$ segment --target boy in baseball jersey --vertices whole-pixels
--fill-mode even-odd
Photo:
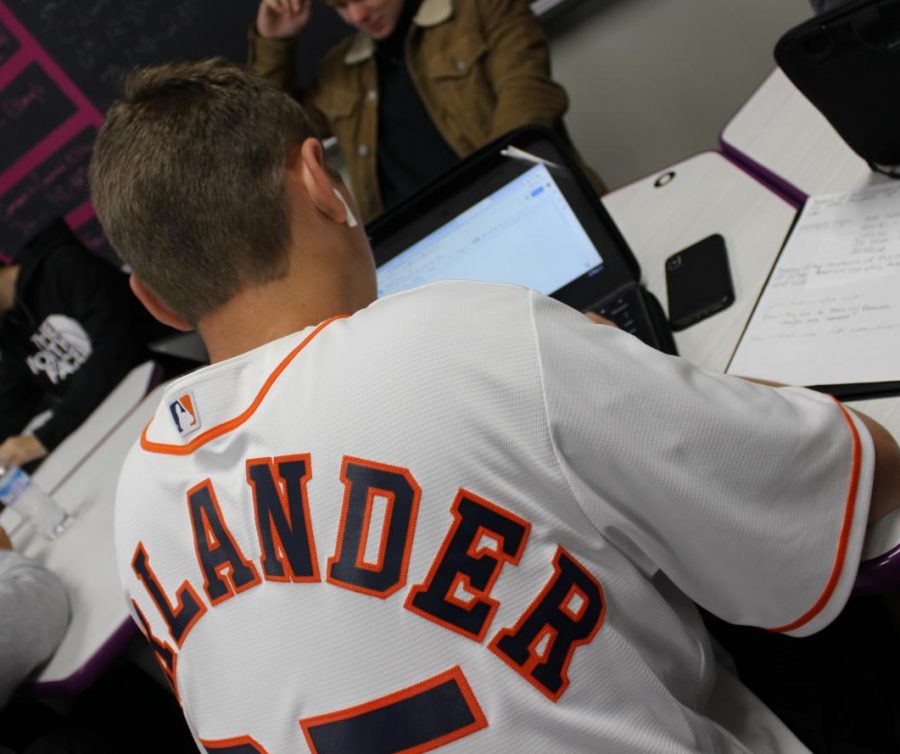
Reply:
[[[199,329],[213,364],[172,383],[121,472],[115,538],[121,575],[134,614],[178,696],[198,745],[211,752],[693,752],[804,751],[739,682],[720,671],[693,601],[729,621],[802,636],[823,627],[840,611],[853,585],[866,523],[900,503],[899,450],[883,428],[823,395],[796,388],[778,389],[703,371],[527,289],[498,285],[444,282],[375,301],[374,263],[356,209],[328,166],[298,104],[259,78],[217,60],[152,68],[135,75],[98,136],[92,163],[93,200],[111,241],[134,270],[132,288],[153,314],[172,326]]]

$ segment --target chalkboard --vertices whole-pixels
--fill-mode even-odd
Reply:
[[[19,156],[40,143],[44,137],[75,114],[76,107],[57,86],[45,70],[32,61],[15,77],[4,90],[0,108],[0,144],[4,145],[0,160],[0,171],[7,169]]]
[[[7,6],[89,99],[102,111],[115,96],[124,73],[136,67],[168,59],[219,55],[240,61],[246,58],[245,32],[255,13],[255,0],[89,0],[6,0]]]
[[[0,26],[0,66],[7,62],[19,48],[19,41],[4,27]]]
[[[87,177],[87,166],[96,131],[93,127],[87,127],[57,150],[38,166],[31,170],[1,197],[4,221],[0,226],[0,249],[18,249],[22,242],[32,237],[51,220],[61,216],[65,217],[86,203],[88,194]],[[103,250],[102,239],[99,244],[99,250]]]
[[[56,217],[62,216],[89,247],[114,260],[90,205],[86,174],[91,147],[106,108],[119,94],[122,77],[131,69],[168,60],[220,56],[239,62],[246,61],[247,31],[256,16],[257,0],[25,0],[0,0],[0,257],[11,258],[30,237]],[[303,37],[303,45],[297,63],[297,81],[302,84],[311,78],[323,53],[349,31],[334,12],[319,4]]]

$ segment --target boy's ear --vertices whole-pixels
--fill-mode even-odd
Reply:
[[[323,215],[340,224],[347,222],[350,209],[336,192],[336,188],[325,162],[324,150],[320,141],[315,138],[308,138],[301,145],[297,154],[295,168],[306,192],[315,208]]]
[[[164,324],[181,331],[192,331],[194,327],[162,303],[154,293],[148,289],[133,272],[128,279],[132,291],[146,309],[158,320]]]

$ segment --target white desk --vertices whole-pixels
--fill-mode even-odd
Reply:
[[[606,195],[603,200],[641,264],[644,282],[666,309],[666,292],[664,262],[669,255],[711,234],[720,233],[725,239],[736,297],[731,307],[675,335],[676,344],[681,355],[700,365],[723,372],[796,213],[793,206],[717,153],[708,152],[698,155]]]
[[[722,150],[799,203],[808,195],[826,194],[851,190],[890,179],[870,170],[865,162],[850,149],[824,117],[794,85],[780,69],[776,68],[725,127],[720,136]]]
[[[606,195],[603,201],[635,253],[642,268],[645,283],[666,307],[664,260],[670,254],[712,233],[719,233],[725,238],[735,290],[735,303],[727,309],[675,335],[679,353],[696,364],[717,371],[724,371],[796,213],[793,206],[717,153],[704,153]],[[847,403],[879,421],[896,437],[900,439],[900,397]],[[868,559],[893,548],[900,539],[900,511],[886,518],[870,531],[863,559]]]
[[[147,395],[154,372],[152,363],[135,369],[80,427],[57,448],[34,475],[35,481],[52,494],[62,507],[79,512],[72,526],[58,539],[49,543],[22,524],[12,509],[3,511],[0,521],[8,530],[15,547],[44,564],[60,577],[67,588],[71,609],[70,622],[59,648],[34,680],[39,691],[57,693],[76,693],[91,683],[136,632],[128,614],[119,582],[114,550],[112,523],[114,496],[119,470],[126,454],[155,409],[162,386]]]

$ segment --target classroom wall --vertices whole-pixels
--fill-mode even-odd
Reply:
[[[115,96],[122,73],[135,66],[172,58],[217,54],[244,60],[246,32],[258,0],[181,0],[176,4],[161,0],[0,0],[0,257],[9,256],[52,217],[63,216],[91,248],[110,255],[88,199],[86,168],[92,143],[106,105]],[[588,161],[598,169],[613,189],[700,151],[715,148],[720,129],[773,66],[771,51],[781,32],[812,14],[807,0],[568,0],[542,19],[550,39],[555,76],[567,87],[572,101],[568,124],[574,140]],[[317,14],[321,44],[304,47],[305,60],[297,61],[301,80],[309,76],[321,51],[339,34],[337,16],[322,7]]]
[[[105,241],[88,197],[87,168],[92,145],[107,105],[119,94],[122,77],[132,68],[173,59],[218,55],[237,61],[246,60],[247,30],[254,17],[259,0],[6,0],[0,0],[0,260],[14,256],[23,243],[55,217],[62,216],[88,246],[113,260],[115,256]],[[343,24],[331,10],[321,6],[312,16],[310,42],[304,45],[298,60],[298,76],[308,79],[323,52],[343,30]]]
[[[719,131],[775,65],[771,51],[782,32],[813,15],[809,0],[583,0],[545,23],[551,45],[554,76],[567,88],[572,102],[566,125],[586,160],[600,172],[610,188],[619,187],[696,153],[716,148]]]

